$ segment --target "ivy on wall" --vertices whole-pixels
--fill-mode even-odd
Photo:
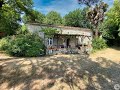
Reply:
[[[47,28],[49,27],[45,28],[42,28],[42,32],[44,32],[45,36],[49,38],[54,37],[54,35],[59,33],[59,31],[58,30],[54,28],[49,28],[51,27]]]

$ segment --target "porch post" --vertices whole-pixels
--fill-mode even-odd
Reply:
[[[58,41],[59,39],[57,34],[57,36],[57,49],[58,47]]]

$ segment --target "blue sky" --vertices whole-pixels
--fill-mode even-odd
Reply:
[[[46,14],[51,11],[57,11],[59,13],[63,16],[71,11],[72,11],[78,8],[81,8],[82,6],[78,4],[77,0],[33,0],[34,2],[34,9],[39,11],[43,13],[44,14]],[[113,0],[102,0],[105,2],[109,5],[110,8],[113,4]]]

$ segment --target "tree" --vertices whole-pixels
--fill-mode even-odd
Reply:
[[[88,6],[88,7],[92,7],[90,6],[93,5],[99,2],[101,0],[78,0],[79,4],[84,4]]]
[[[61,25],[62,23],[62,18],[59,13],[55,12],[56,11],[53,11],[49,12],[46,16],[45,23],[49,25]]]
[[[3,5],[8,5],[12,7],[12,9],[13,7],[15,11],[19,13],[24,12],[28,14],[32,15],[31,9],[32,10],[33,1],[31,0],[0,0],[1,8],[5,6]]]
[[[1,11],[0,9],[0,32],[4,32],[6,35],[10,35],[15,34],[16,30],[18,30],[20,26],[18,22],[19,20],[20,22],[20,14],[15,11],[14,8],[13,8],[10,6],[6,4],[5,6],[4,4],[4,8],[3,6]]]
[[[34,15],[32,11],[32,0],[0,0],[0,32],[3,32],[7,34],[5,35],[10,35],[15,34],[16,30],[17,30],[21,27],[20,26],[19,22],[21,22],[21,15],[24,11],[26,14],[29,14],[33,16],[34,16]],[[32,17],[34,18],[36,17]]]
[[[107,19],[109,22],[119,26],[120,24],[120,1],[119,0],[115,0],[112,8],[108,11],[106,15],[107,15]]]
[[[95,31],[95,37],[98,37],[98,34],[99,30],[98,32],[98,27],[101,22],[103,22],[105,15],[105,13],[107,10],[108,5],[106,3],[102,2],[98,3],[100,4],[95,4],[97,5],[93,8],[90,8],[87,14],[87,17],[91,23],[92,24],[93,24],[96,30]]]
[[[41,24],[43,24],[45,17],[45,15],[35,10],[33,10],[33,12],[35,19],[33,21],[31,15],[24,15],[23,17],[23,21],[24,23],[33,22],[37,22]]]
[[[112,44],[115,44],[120,45],[120,1],[119,0],[115,0],[112,8],[110,8],[110,9],[106,14],[106,18],[104,22],[102,22],[104,23],[100,25],[99,30],[101,31],[104,38],[109,39],[107,40],[112,42]]]
[[[65,21],[65,25],[69,26],[78,27],[90,28],[90,24],[88,20],[86,18],[86,14],[87,8],[82,9],[84,10],[79,9],[73,10],[75,11],[70,12],[66,15],[65,15],[64,19]]]

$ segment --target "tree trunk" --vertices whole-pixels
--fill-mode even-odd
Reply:
[[[96,27],[95,34],[95,38],[98,38],[99,37],[98,32],[99,34],[99,30],[97,26]]]
[[[95,38],[98,38],[98,27],[95,31]]]

